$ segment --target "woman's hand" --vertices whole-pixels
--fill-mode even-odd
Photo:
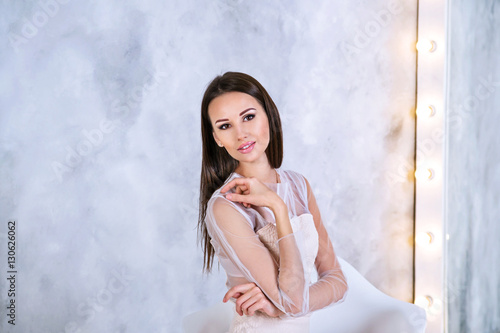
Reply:
[[[229,200],[242,203],[247,209],[251,205],[267,207],[273,210],[284,203],[280,197],[259,180],[253,177],[248,178],[236,178],[229,182],[221,189],[221,193],[223,194],[233,188],[235,188],[235,193],[228,193],[225,197]]]
[[[263,293],[261,289],[254,283],[243,284],[237,285],[228,290],[223,299],[223,302],[227,302],[232,297],[236,299],[236,311],[241,316],[244,314],[248,316],[254,315],[256,311],[260,311],[271,317],[277,317],[284,313],[274,306],[274,305]]]

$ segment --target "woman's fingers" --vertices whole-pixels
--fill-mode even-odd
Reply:
[[[252,316],[258,311],[265,313],[273,318],[279,316],[282,312],[277,309],[271,301],[267,298],[259,287],[254,283],[248,283],[235,286],[228,290],[224,297],[223,301],[225,302],[232,297],[236,299],[235,306],[236,311],[240,316],[244,315]]]
[[[255,206],[264,206],[268,207],[277,201],[278,195],[263,183],[255,178],[235,178],[224,186],[221,190],[221,192],[225,197],[227,199],[234,202],[238,202],[242,204],[246,207]],[[234,187],[235,191],[231,193],[225,193]]]
[[[250,192],[249,188],[245,185],[236,185],[236,193],[241,194],[246,194],[250,193]]]
[[[236,192],[234,193],[241,195],[245,195],[250,193],[248,189],[245,185],[239,185],[237,186],[236,187]],[[243,202],[241,203],[247,208],[249,208],[251,205],[249,203]]]
[[[250,192],[250,188],[247,184],[248,180],[245,178],[235,178],[227,184],[221,189],[221,193],[224,193],[228,191],[232,188],[235,188],[235,192],[231,194],[226,194],[226,198],[233,201],[241,202],[246,208],[250,207],[250,204],[245,200],[247,199],[242,199],[244,195],[248,195]]]
[[[261,293],[259,288],[255,286],[256,287],[254,287],[250,289],[238,298],[236,302],[236,308],[237,312],[241,315],[248,315],[248,308],[252,306],[253,304],[259,300],[259,294]]]
[[[245,284],[236,286],[230,289],[226,294],[224,298],[224,302],[228,299],[232,297],[236,298],[235,307],[236,312],[240,315],[246,315],[250,316],[254,315],[256,311],[260,311],[265,313],[269,315],[273,315],[273,306],[271,303],[263,293],[260,288],[253,283],[248,283],[250,284]]]
[[[223,299],[223,302],[227,302],[230,298],[235,297],[235,298],[240,297],[235,295],[240,294],[242,294],[249,290],[250,289],[256,284],[252,283],[246,283],[248,284],[243,284],[237,285],[229,289],[226,293]]]
[[[270,315],[267,310],[266,308],[267,302],[270,302],[262,296],[260,295],[256,295],[256,300],[247,310],[247,315],[251,316],[255,314],[255,312],[259,311],[260,310],[265,313],[269,315]]]
[[[249,283],[247,284],[243,284],[235,286],[228,290],[223,299],[223,303],[233,297],[236,298],[235,307],[236,312],[240,315],[247,315],[248,313],[247,309],[255,303],[259,299],[251,299],[256,295],[262,293],[258,287],[253,283]]]
[[[245,195],[233,193],[231,193],[224,196],[229,200],[230,200],[234,202],[239,202],[243,204],[250,204],[254,202],[253,197],[254,196],[249,195]]]
[[[241,304],[242,312],[246,315],[250,316],[254,315],[256,311],[263,310],[266,304],[267,299],[265,297],[262,293],[263,292],[253,292],[252,290],[252,296],[245,302]]]
[[[232,188],[239,185],[240,186],[247,186],[248,179],[246,178],[235,178],[224,186],[221,190],[221,191],[219,192],[224,193],[228,191]]]

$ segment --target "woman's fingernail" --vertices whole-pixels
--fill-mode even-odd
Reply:
[[[227,194],[226,197],[227,199],[231,199],[232,197],[232,195],[231,194]]]

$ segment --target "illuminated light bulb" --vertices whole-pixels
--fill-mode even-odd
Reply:
[[[432,169],[428,169],[420,168],[415,171],[415,178],[418,180],[425,180],[425,179],[429,180],[433,178],[434,176],[434,172]]]
[[[420,232],[422,233],[418,233],[415,238],[416,243],[422,246],[428,245],[431,244],[434,238],[434,235],[430,232]]]
[[[426,309],[426,310],[431,308],[434,302],[432,297],[428,295],[424,295],[426,296],[421,296],[417,297],[414,303],[415,304],[422,308]]]
[[[433,52],[436,50],[437,46],[436,42],[432,40],[420,40],[416,43],[416,47],[419,52],[423,52],[425,51],[429,52]]]
[[[435,108],[433,105],[429,105],[426,107],[417,107],[417,111],[416,112],[418,117],[432,117],[435,113]]]

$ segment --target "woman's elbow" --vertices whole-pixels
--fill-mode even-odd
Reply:
[[[304,309],[303,304],[292,304],[294,305],[289,306],[287,310],[286,314],[293,317],[297,317],[305,315],[308,311],[307,309]]]
[[[344,298],[347,293],[349,288],[348,287],[347,282],[343,287],[341,291],[341,296],[342,294],[341,298]]]
[[[308,296],[307,298],[306,295],[302,294],[300,295],[298,294],[291,298],[286,298],[288,297],[283,298],[285,307],[284,305],[285,313],[289,316],[297,317],[307,314],[309,310]]]
[[[342,282],[340,284],[339,282],[338,294],[336,302],[344,299],[349,289],[346,279],[344,278]]]

